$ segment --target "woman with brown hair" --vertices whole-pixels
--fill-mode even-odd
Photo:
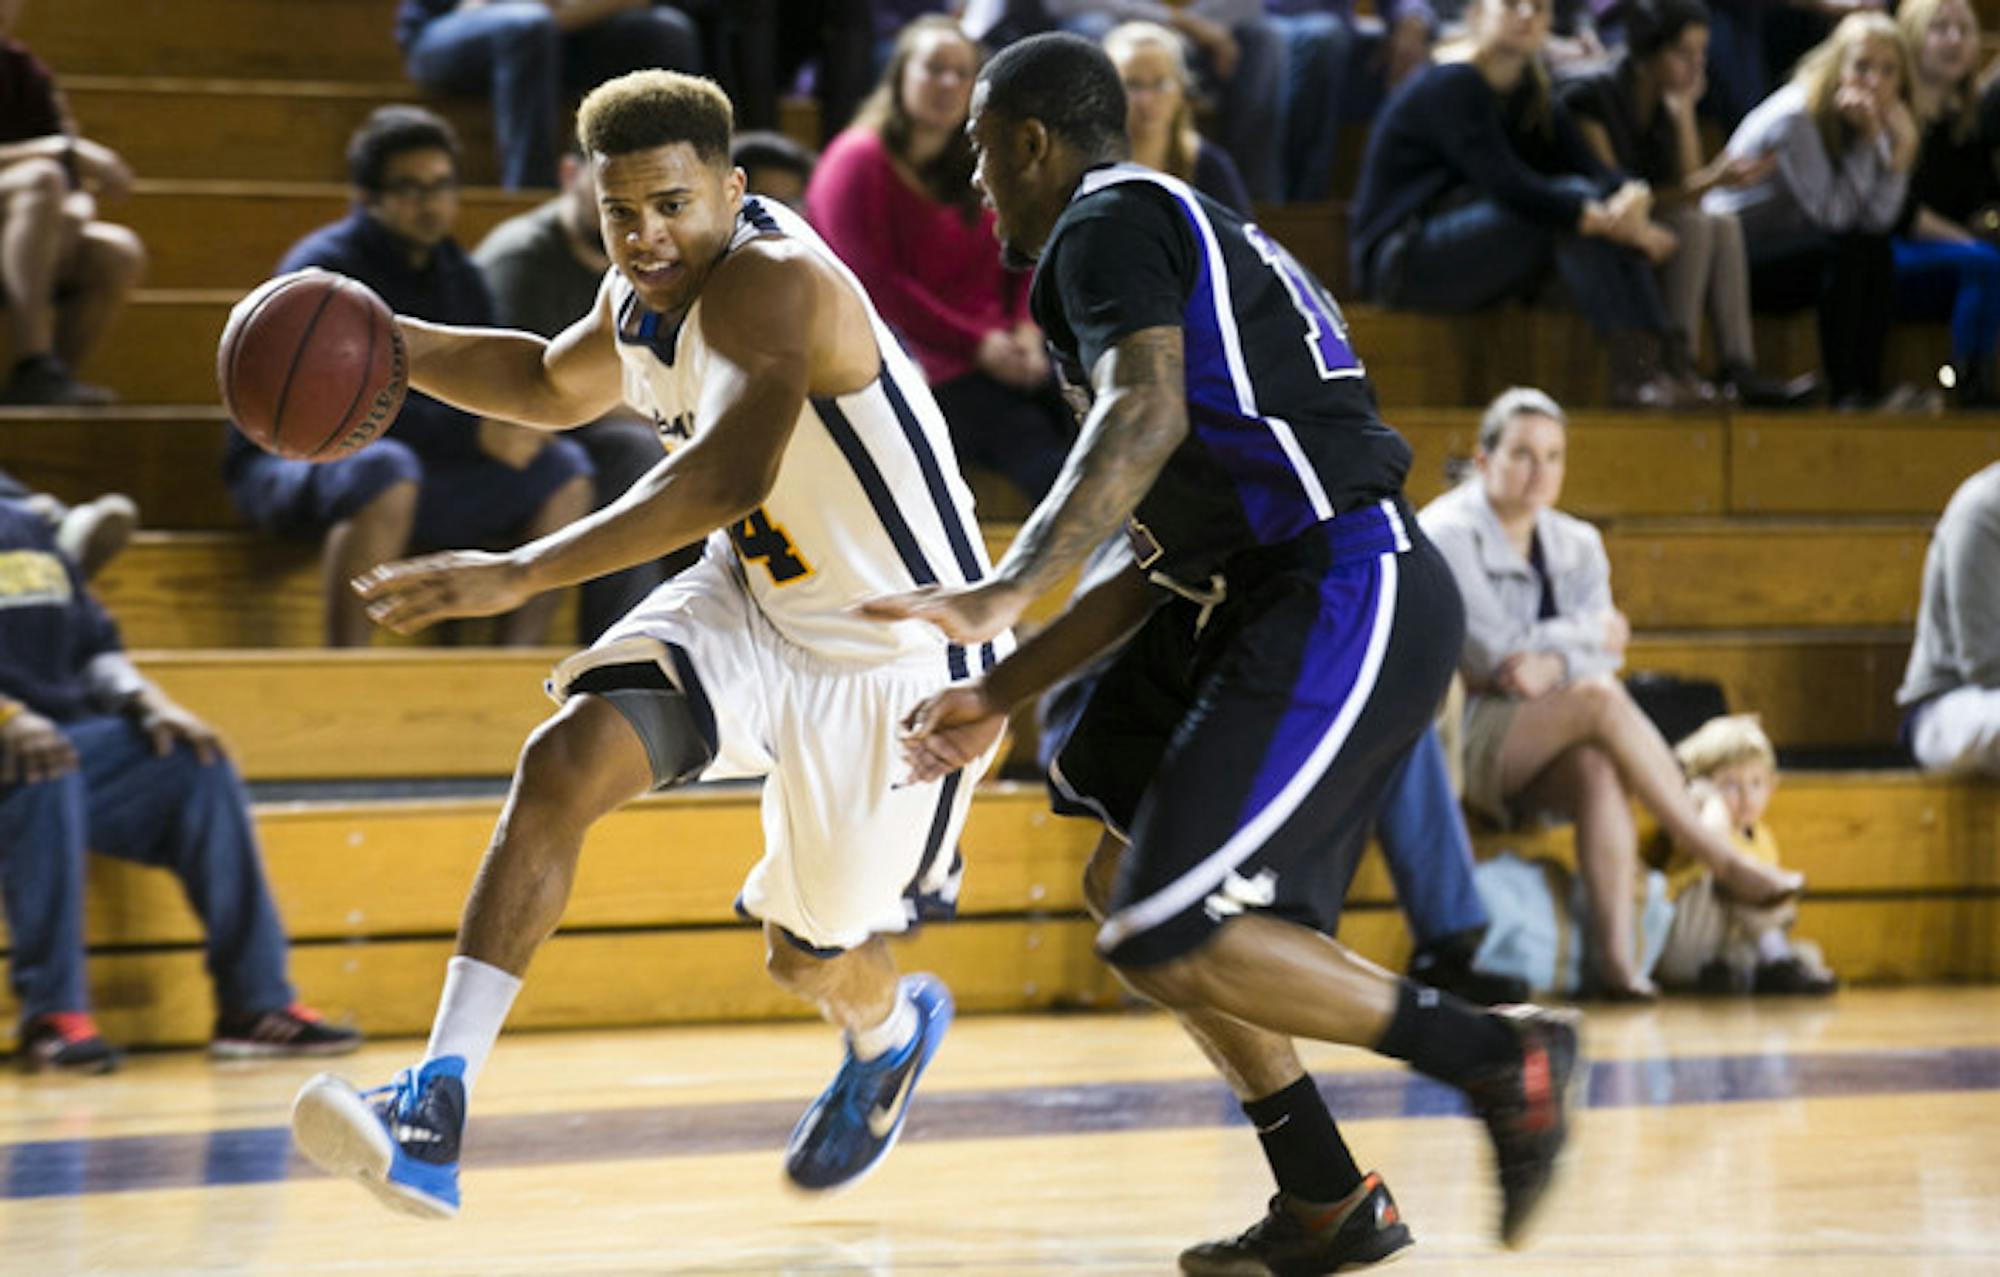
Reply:
[[[1895,21],[1879,13],[1855,13],[1802,60],[1791,81],[1746,116],[1726,147],[1731,160],[1775,159],[1763,180],[1740,187],[1711,190],[1703,200],[1705,212],[1734,215],[1741,221],[1750,259],[1752,304],[1766,310],[1818,309],[1822,370],[1837,407],[1873,407],[1883,401],[1882,367],[1894,304],[1894,268],[1889,236],[1903,206],[1920,139],[1909,104],[1909,56]]]
[[[951,17],[921,17],[902,30],[880,82],[850,125],[828,145],[806,190],[807,214],[826,240],[856,274],[929,381],[962,460],[1004,472],[1032,503],[1048,489],[1069,449],[1070,422],[1052,376],[1042,337],[1026,314],[1027,277],[1001,264],[990,210],[983,209],[971,182],[974,161],[964,128],[982,52]]]

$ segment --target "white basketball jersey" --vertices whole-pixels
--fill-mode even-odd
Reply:
[[[954,679],[991,666],[995,656],[990,643],[970,658],[925,623],[882,624],[852,615],[849,608],[861,599],[929,584],[960,585],[980,580],[991,570],[943,418],[918,370],[881,319],[861,285],[802,218],[782,205],[752,196],[745,199],[727,252],[757,238],[782,237],[800,241],[838,272],[867,310],[881,357],[880,373],[867,387],[845,396],[807,399],[790,438],[771,493],[758,512],[728,529],[751,597],[785,638],[809,652],[841,663],[868,664],[934,656]],[[662,315],[646,310],[615,267],[609,277],[627,400],[653,417],[669,452],[703,428],[696,414],[709,355],[702,333],[702,307],[698,298],[676,331],[665,328]]]

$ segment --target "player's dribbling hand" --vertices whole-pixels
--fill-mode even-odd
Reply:
[[[1032,598],[1017,586],[993,579],[976,586],[946,588],[933,585],[901,594],[883,596],[858,603],[854,609],[861,615],[878,621],[921,620],[931,623],[955,644],[980,644],[1004,632],[1016,622]]]
[[[977,683],[952,686],[922,701],[903,721],[899,742],[909,769],[908,783],[928,783],[967,766],[989,750],[1004,731],[1007,720],[1004,709],[996,707]]]
[[[368,603],[367,612],[373,622],[400,633],[411,633],[442,619],[496,615],[514,610],[532,596],[519,565],[510,556],[478,551],[455,551],[381,565],[352,581],[353,588]]]

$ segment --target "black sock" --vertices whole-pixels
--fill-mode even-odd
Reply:
[[[1434,988],[1404,980],[1399,982],[1398,1003],[1393,1019],[1376,1048],[1379,1053],[1405,1061],[1421,1073],[1456,1086],[1485,1069],[1515,1061],[1520,1051],[1515,1034],[1498,1016]]]
[[[1241,1107],[1254,1126],[1281,1191],[1314,1203],[1330,1204],[1347,1197],[1363,1179],[1312,1078],[1308,1075],[1272,1095],[1244,1103]]]

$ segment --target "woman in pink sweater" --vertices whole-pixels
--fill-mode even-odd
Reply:
[[[1033,502],[1048,490],[1068,449],[1073,428],[1051,372],[1042,336],[1027,316],[1027,275],[1002,266],[991,211],[984,209],[971,185],[973,158],[963,130],[982,53],[950,17],[928,16],[911,23],[899,36],[881,81],[850,127],[828,144],[806,193],[807,215],[867,288],[877,307],[923,369],[949,425],[961,460],[1001,471]]]

